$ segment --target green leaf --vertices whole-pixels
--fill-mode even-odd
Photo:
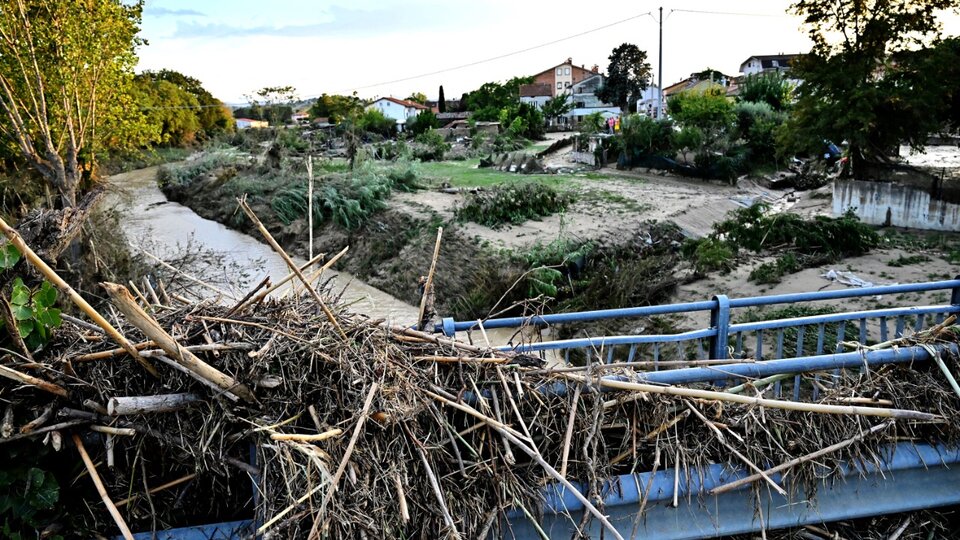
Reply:
[[[55,308],[51,308],[47,309],[41,309],[36,312],[36,320],[42,325],[49,328],[59,327],[62,323],[60,310]]]
[[[11,308],[14,319],[18,321],[28,320],[33,318],[33,310],[29,306],[23,305],[19,305],[13,304]]]
[[[56,302],[57,294],[57,289],[52,286],[49,282],[44,281],[39,291],[34,296],[34,302],[37,306],[50,307]]]
[[[0,269],[8,269],[13,267],[20,259],[21,255],[18,249],[11,243],[7,243],[3,248],[0,248]]]
[[[27,337],[34,329],[35,325],[33,320],[24,320],[17,323],[20,336],[23,338]]]
[[[26,305],[29,301],[31,292],[29,288],[25,286],[21,278],[17,278],[13,281],[11,296],[11,304],[16,305]]]

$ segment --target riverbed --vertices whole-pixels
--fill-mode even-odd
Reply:
[[[252,272],[251,283],[257,283],[267,274],[274,283],[289,274],[288,266],[269,246],[259,240],[202,217],[183,205],[169,201],[156,185],[157,166],[114,175],[109,178],[110,190],[106,203],[118,210],[123,228],[132,244],[137,247],[147,247],[151,253],[161,258],[173,256],[189,244],[206,252],[216,254],[228,283],[230,273],[242,269]],[[353,310],[375,318],[385,318],[396,324],[413,324],[417,317],[417,308],[365,283],[350,274],[330,270],[334,291],[343,290],[343,299]],[[247,291],[235,289],[232,294],[242,296]],[[292,258],[300,266],[307,262],[297,257]],[[189,273],[190,269],[180,269]]]

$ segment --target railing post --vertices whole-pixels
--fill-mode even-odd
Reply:
[[[954,306],[960,305],[960,286],[952,288],[951,304]],[[953,279],[960,280],[960,274]]]
[[[710,350],[712,359],[727,359],[728,334],[730,322],[730,307],[729,298],[724,294],[713,296],[713,300],[717,305],[711,309],[711,328],[716,329],[716,335],[711,338],[711,345]]]

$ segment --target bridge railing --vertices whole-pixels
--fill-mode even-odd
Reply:
[[[826,291],[738,298],[717,295],[708,301],[641,307],[459,322],[447,317],[435,330],[452,336],[459,332],[483,329],[538,327],[616,319],[632,319],[673,314],[710,313],[710,326],[696,330],[674,334],[605,336],[524,343],[496,348],[546,356],[549,350],[570,364],[574,353],[583,361],[609,363],[624,362],[653,371],[721,361],[764,361],[825,355],[843,352],[840,344],[844,342],[867,344],[887,341],[938,324],[951,314],[960,313],[960,277],[951,280]],[[771,320],[733,323],[733,311],[774,305],[785,305],[882,296],[891,297],[913,293],[934,293],[943,290],[950,298],[949,303],[829,313]],[[800,378],[798,374],[792,386],[795,397],[800,393]],[[777,382],[774,389],[780,395],[781,383]],[[815,384],[814,397],[819,390]]]

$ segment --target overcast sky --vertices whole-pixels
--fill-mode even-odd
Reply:
[[[393,96],[403,98],[418,90],[435,100],[441,83],[449,100],[488,81],[503,81],[516,75],[532,75],[572,58],[575,64],[607,66],[610,50],[627,41],[647,51],[656,76],[658,65],[658,7],[664,7],[663,79],[666,86],[708,66],[734,76],[742,62],[751,55],[804,52],[811,46],[797,18],[786,15],[790,0],[603,0],[591,2],[560,0],[203,0],[146,0],[141,33],[150,43],[139,51],[141,69],[173,69],[200,79],[208,90],[225,102],[242,102],[243,96],[265,86],[293,85],[301,98],[356,91],[362,97]],[[956,15],[944,20],[947,35],[960,31]],[[505,55],[509,56],[457,69],[451,69]]]

